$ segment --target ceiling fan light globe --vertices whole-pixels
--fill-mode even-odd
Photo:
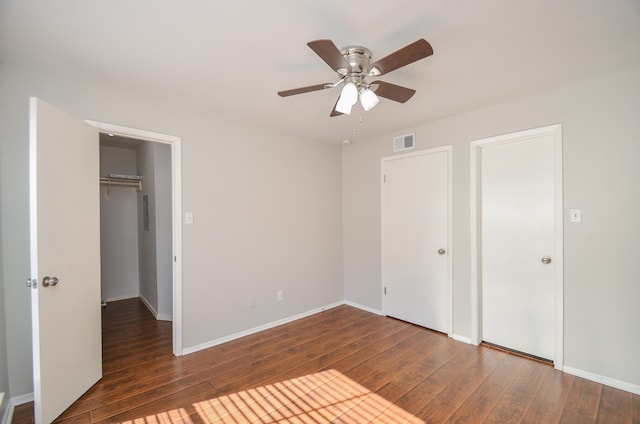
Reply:
[[[340,98],[340,102],[343,102],[351,106],[357,102],[358,98],[358,90],[355,84],[351,82],[346,83],[341,92]]]
[[[368,111],[374,107],[379,102],[379,98],[378,98],[373,91],[367,88],[360,93],[360,98],[361,104],[364,110]]]
[[[335,107],[335,110],[340,113],[349,115],[351,113],[352,105],[345,101],[344,102],[342,96],[337,103]]]

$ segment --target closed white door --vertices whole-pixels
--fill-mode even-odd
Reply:
[[[525,137],[517,136],[480,148],[480,212],[482,320],[482,340],[491,343],[547,359],[554,360],[556,307],[555,303],[556,247],[556,208],[555,159],[554,134],[546,134]]]
[[[382,162],[382,263],[383,309],[384,314],[442,332],[448,332],[449,298],[448,293],[450,264],[449,257],[449,212],[450,198],[449,167],[451,151],[447,148],[436,151],[421,152],[411,155],[386,158]]]
[[[99,201],[99,168],[98,131],[78,118],[69,115],[33,97],[30,101],[30,276],[32,307],[35,418],[37,424],[51,422],[96,382],[102,375],[101,348]]]

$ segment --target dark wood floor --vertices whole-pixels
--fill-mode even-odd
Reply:
[[[110,303],[103,311],[103,379],[58,418],[57,423],[109,423],[162,424],[171,422],[190,423],[296,422],[391,423],[411,422],[544,423],[640,423],[640,396],[635,395],[560,372],[548,365],[483,346],[474,346],[454,341],[443,335],[403,322],[343,306],[177,359],[171,355],[171,323],[155,321],[138,299]],[[33,422],[32,404],[17,407],[12,422],[16,424]]]

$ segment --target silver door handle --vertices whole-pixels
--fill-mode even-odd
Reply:
[[[546,256],[542,258],[541,261],[543,264],[547,264],[551,263],[552,260],[551,259],[549,256]]]
[[[444,255],[446,253],[445,249],[441,248],[439,249],[438,249],[437,253],[440,255]]]
[[[43,287],[55,286],[57,285],[59,281],[57,277],[53,277],[45,276],[43,279],[42,283]]]

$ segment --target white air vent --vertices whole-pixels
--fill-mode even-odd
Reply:
[[[399,152],[409,150],[415,148],[415,132],[410,134],[394,137],[393,142],[393,152]]]

